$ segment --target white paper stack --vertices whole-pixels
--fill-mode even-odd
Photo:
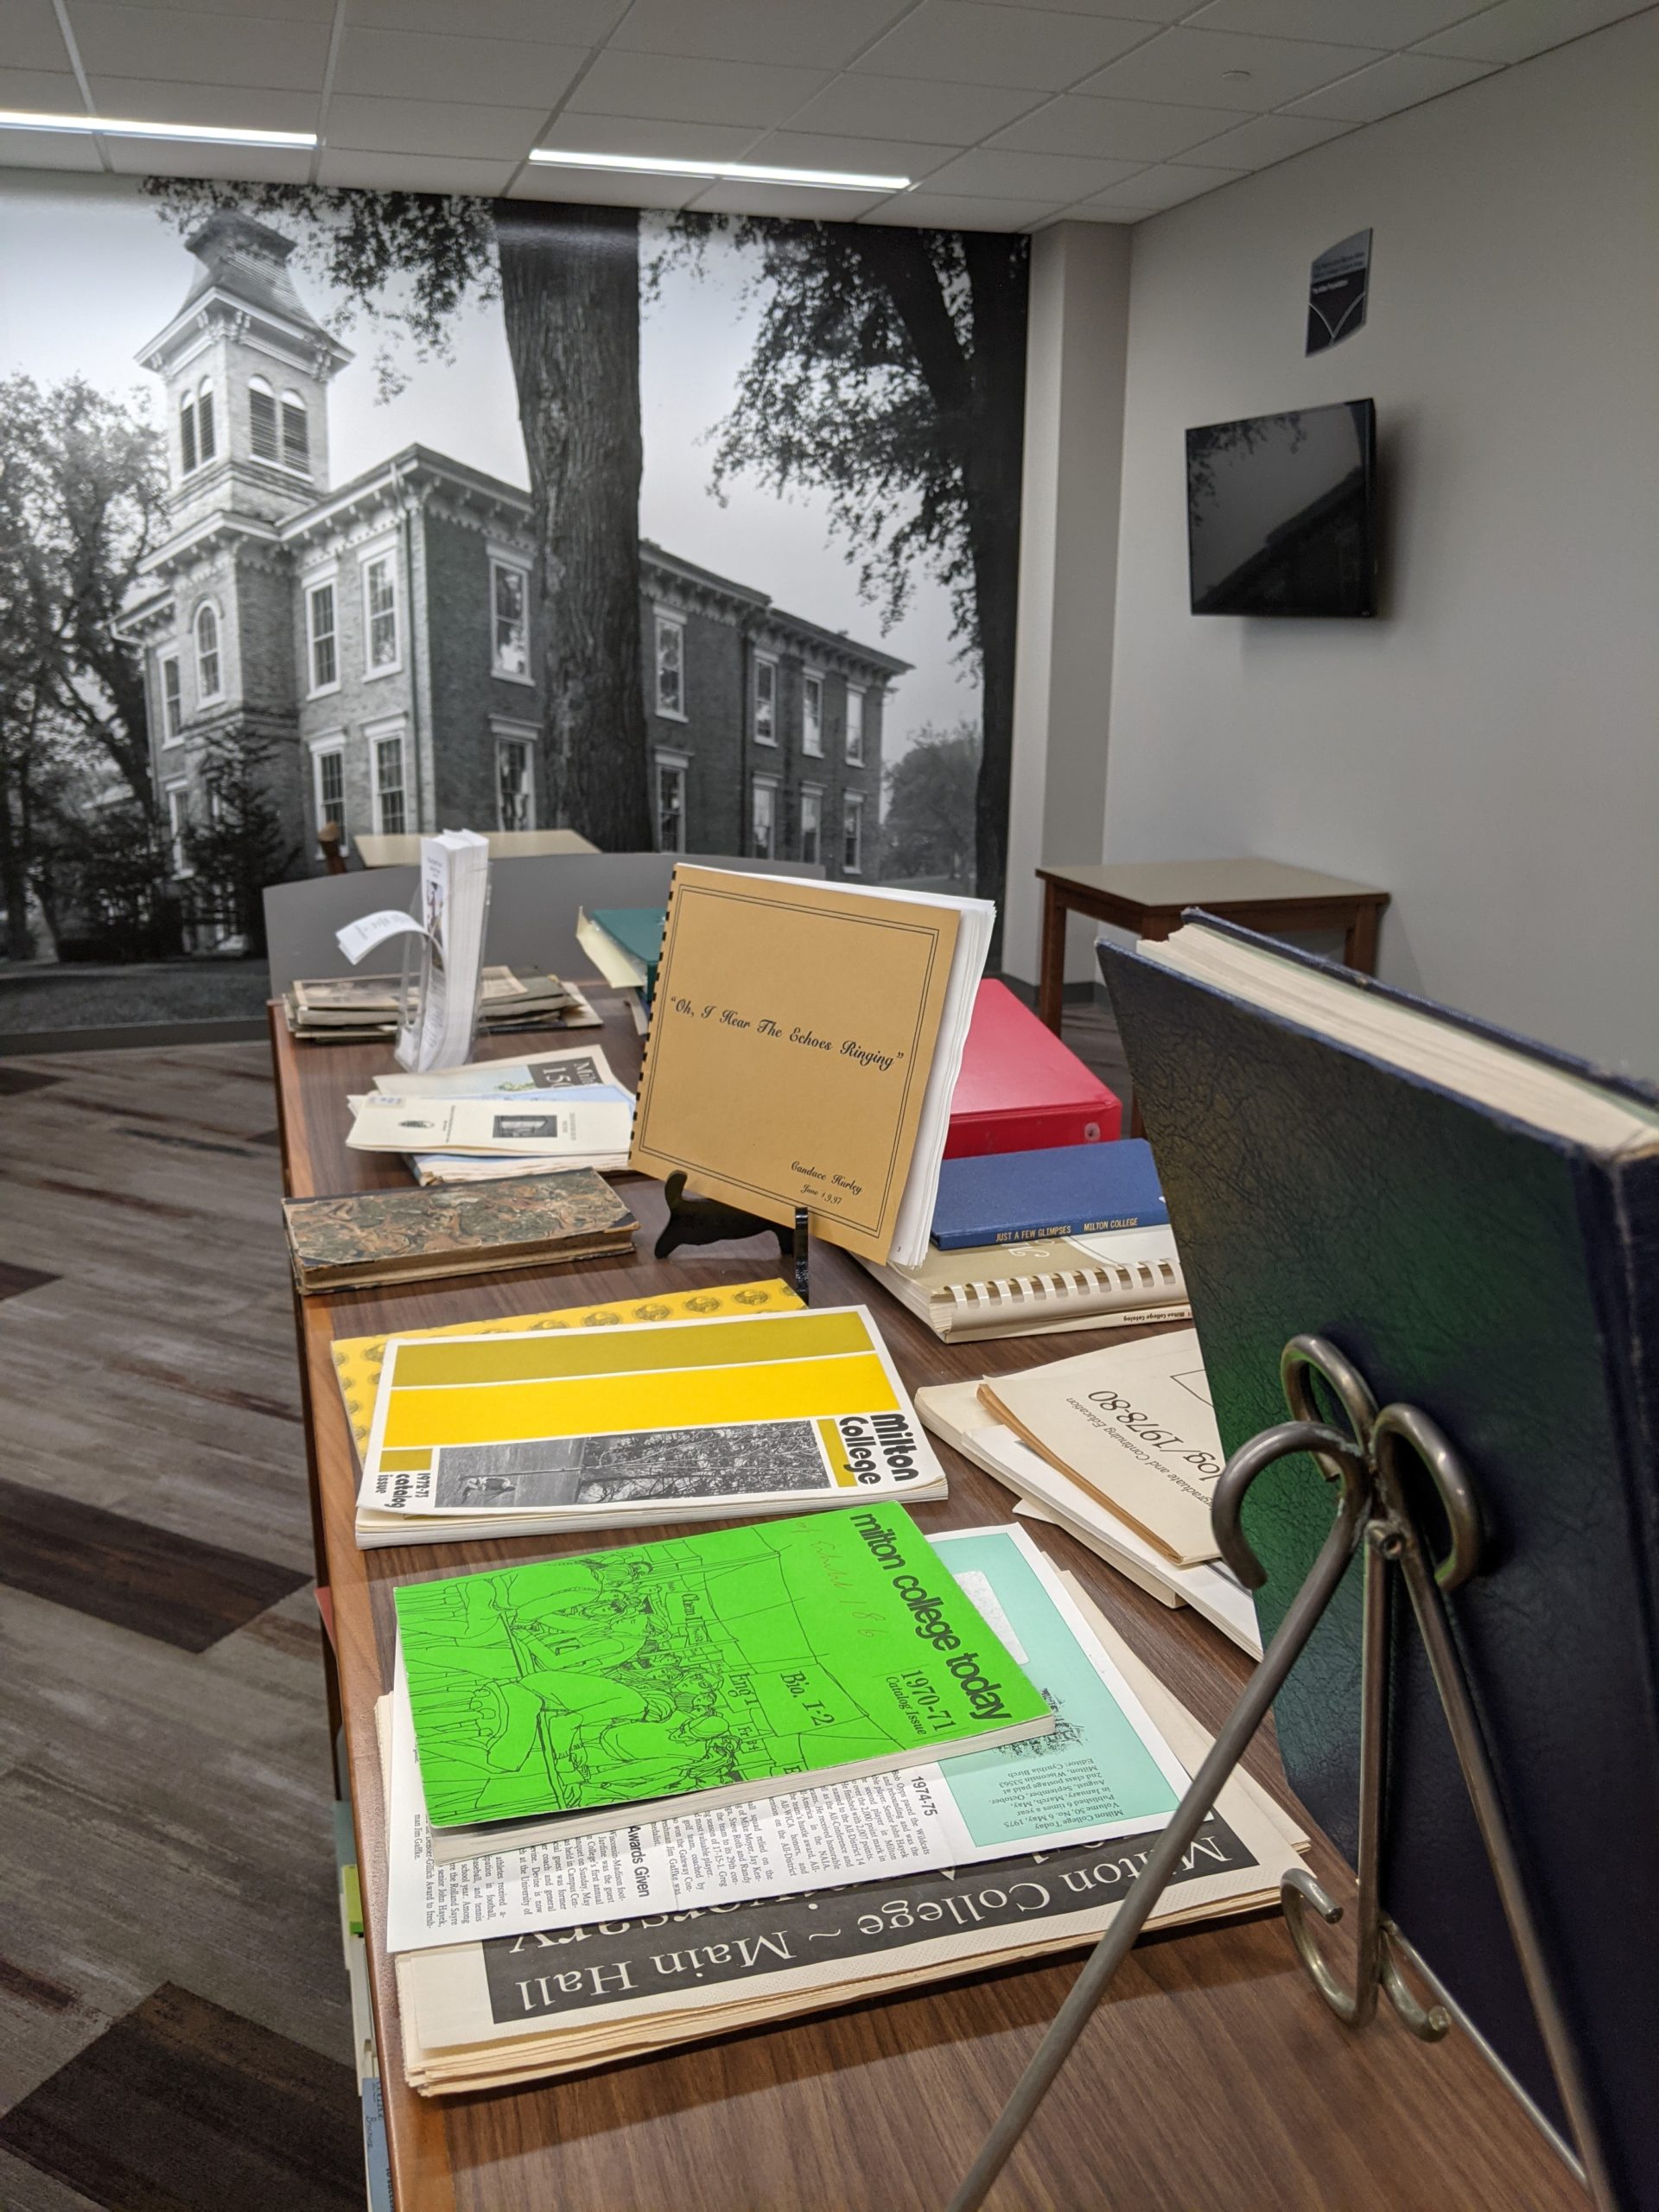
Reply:
[[[459,1065],[470,1057],[478,1015],[488,893],[489,847],[485,836],[466,830],[447,831],[421,840],[420,918],[423,931],[419,995],[397,1043],[396,1058],[402,1067],[415,1072]]]
[[[1189,1605],[1242,1649],[1259,1658],[1262,1648],[1252,1599],[1241,1583],[1219,1562],[1180,1567],[1007,1428],[992,1419],[977,1396],[977,1385],[972,1382],[922,1389],[914,1395],[917,1409],[925,1426],[1013,1491],[1021,1505],[1033,1507],[1033,1517],[1051,1521],[1168,1607]]]

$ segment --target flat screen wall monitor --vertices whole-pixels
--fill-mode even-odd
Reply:
[[[1375,405],[1369,398],[1190,429],[1185,432],[1191,604],[1193,613],[1365,618],[1376,613]]]

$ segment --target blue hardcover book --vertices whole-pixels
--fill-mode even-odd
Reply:
[[[1659,1921],[1653,1902],[1653,1840],[1659,1835],[1659,1091],[1548,1052],[1200,915],[1166,944],[1099,952],[1148,1131],[1180,1232],[1183,1267],[1223,1441],[1230,1451],[1286,1417],[1278,1363],[1293,1334],[1322,1333],[1355,1362],[1378,1400],[1420,1405],[1463,1455],[1484,1516],[1483,1569],[1445,1599],[1555,1990],[1591,2096],[1592,2131],[1619,2207],[1659,2209]],[[1400,1596],[1393,1611],[1382,1904],[1453,2000],[1558,2129],[1566,2120],[1411,1610]],[[1344,1849],[1355,1850],[1360,1628],[1356,1564],[1274,1707],[1278,1738],[1292,1785]],[[1257,1604],[1264,1638],[1274,1631],[1332,1523],[1332,1490],[1308,1459],[1271,1466],[1249,1490],[1243,1530],[1268,1573]]]
[[[931,1237],[937,1247],[951,1249],[1165,1224],[1169,1217],[1149,1145],[1141,1138],[944,1160]]]

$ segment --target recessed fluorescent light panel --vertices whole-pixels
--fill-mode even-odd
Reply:
[[[742,181],[893,194],[911,188],[908,177],[819,170],[753,164],[602,153],[588,153],[537,148],[528,156],[532,164],[692,178],[699,180]]]
[[[130,119],[0,110],[0,129],[34,130],[307,149],[318,144],[315,134],[237,127],[143,121]]]

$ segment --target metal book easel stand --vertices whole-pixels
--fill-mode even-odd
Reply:
[[[1409,1597],[1592,2201],[1604,2212],[1614,2205],[1578,2056],[1549,1976],[1442,1599],[1479,1571],[1482,1535],[1476,1494],[1458,1454],[1435,1423],[1418,1408],[1397,1402],[1379,1409],[1363,1376],[1326,1338],[1298,1335],[1284,1349],[1280,1372],[1292,1420],[1260,1433],[1230,1457],[1217,1483],[1211,1517],[1220,1553],[1246,1587],[1259,1588],[1268,1578],[1242,1531],[1239,1509],[1254,1479],[1274,1461],[1306,1452],[1340,1492],[1334,1525],[1245,1690],[1109,1927],[1093,1951],[957,2194],[949,2212],[976,2212],[1145,1923],[1335,1593],[1354,1554],[1363,1547],[1357,1972],[1355,1987],[1347,1990],[1320,1953],[1307,1910],[1332,1923],[1343,1914],[1312,1874],[1299,1867],[1283,1878],[1281,1895],[1292,1942],[1320,1993],[1344,2025],[1361,2027],[1374,2015],[1379,1987],[1414,2035],[1435,2042],[1452,2024],[1443,2005],[1423,2006],[1406,1986],[1398,1960],[1413,1955],[1381,1908],[1381,1827],[1387,1741],[1389,1575],[1397,1570]],[[1413,1457],[1427,1471],[1451,1535],[1447,1553],[1434,1563],[1408,1500],[1402,1468]],[[1349,1425],[1346,1432],[1320,1419],[1313,1378],[1325,1384]]]
[[[792,1287],[804,1304],[810,1303],[809,1212],[804,1205],[794,1208],[792,1223],[780,1223],[715,1200],[685,1194],[686,1173],[677,1170],[668,1175],[664,1187],[669,1217],[654,1246],[654,1257],[665,1260],[683,1243],[695,1246],[745,1239],[761,1234],[775,1234],[781,1255],[791,1262]]]

